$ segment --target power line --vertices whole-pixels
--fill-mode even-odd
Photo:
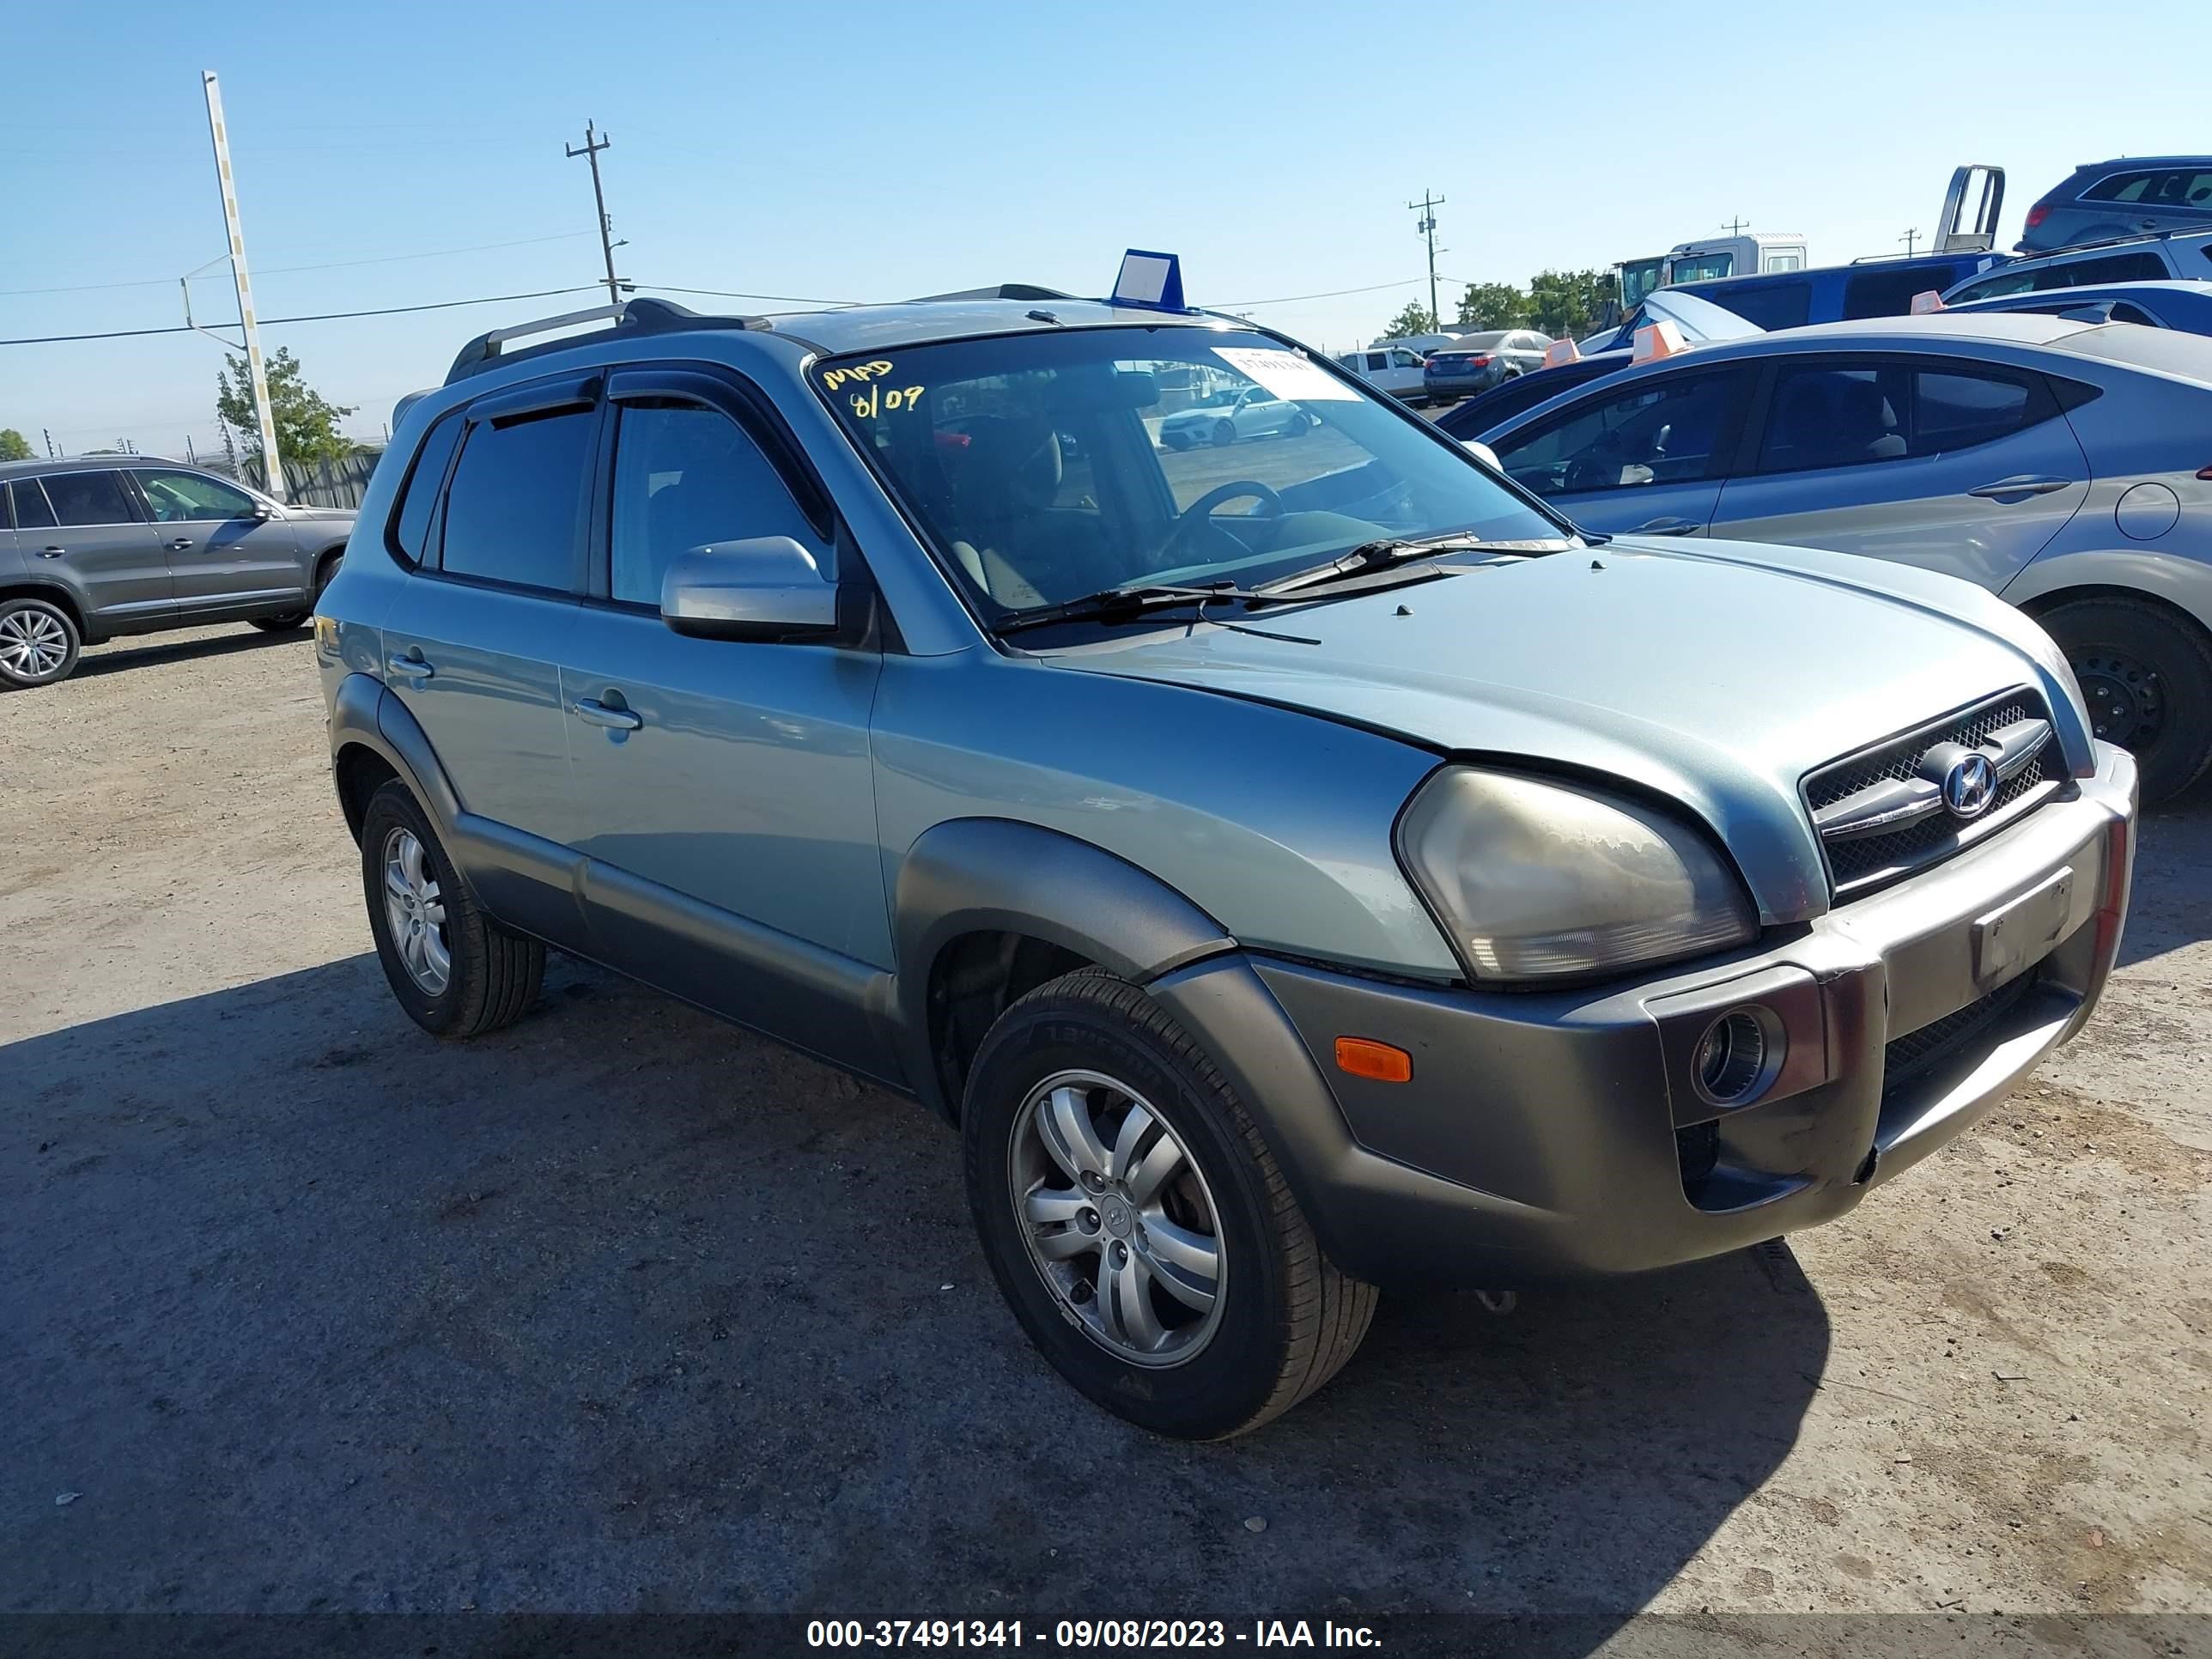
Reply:
[[[542,244],[557,240],[571,240],[590,234],[580,230],[524,239],[351,260],[264,269],[261,275],[296,273],[356,267]],[[0,296],[9,297],[109,290],[142,287],[169,287],[178,280],[173,276],[162,278],[0,291]]]
[[[321,321],[417,313],[568,295],[592,290],[601,285],[596,283],[556,289],[405,306],[259,319],[260,327],[278,326]],[[189,325],[165,327],[0,339],[0,346],[64,343],[172,334],[195,331]]]
[[[872,302],[851,300],[752,293],[638,283],[630,286],[653,292],[668,293],[842,307],[866,305]]]
[[[1234,311],[1374,292],[1419,283],[1423,279],[1417,276],[1392,282],[1339,290],[1260,300],[1225,302],[1212,308]]]

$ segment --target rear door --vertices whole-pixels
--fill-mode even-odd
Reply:
[[[270,514],[247,492],[225,481],[191,470],[143,467],[129,470],[167,554],[179,613],[271,606],[296,601],[303,609],[307,602],[307,580],[297,526]]]
[[[1837,354],[1785,359],[1774,368],[1742,470],[1722,490],[1713,534],[1740,539],[1813,546],[1905,562],[1962,577],[1996,592],[2035,556],[2082,504],[2091,478],[2087,459],[2044,376],[2012,367],[1927,356]]]
[[[1563,408],[1489,440],[1506,472],[1589,529],[1612,533],[1705,535],[1719,500],[1723,476],[1733,459],[1755,370],[1742,364],[1634,376],[1627,384],[1607,380]]]
[[[428,434],[403,496],[399,524],[404,541],[422,521],[422,561],[384,622],[385,681],[423,729],[455,787],[465,815],[458,854],[495,915],[558,943],[577,944],[583,932],[570,845],[578,836],[559,670],[585,586],[584,538],[597,441],[599,378],[570,375],[494,394],[443,420]],[[422,514],[416,492],[445,477],[450,456],[450,479],[434,511]]]
[[[85,609],[94,635],[161,626],[177,612],[170,572],[154,527],[145,521],[118,472],[110,469],[79,469],[13,480],[9,486],[19,548],[33,575],[58,580],[74,592]]]

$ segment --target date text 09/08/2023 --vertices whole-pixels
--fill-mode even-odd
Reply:
[[[1220,1649],[1237,1644],[1258,1648],[1369,1648],[1381,1646],[1380,1637],[1370,1626],[1299,1620],[1253,1620],[1249,1627],[1218,1620],[1060,1620],[1048,1626],[1015,1620],[816,1620],[808,1623],[805,1639],[811,1648],[1048,1648],[1067,1650]]]

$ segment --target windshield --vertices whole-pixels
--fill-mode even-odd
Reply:
[[[1133,585],[1228,582],[1250,586],[1377,540],[1466,532],[1486,541],[1556,541],[1566,532],[1486,476],[1458,447],[1431,436],[1373,394],[1273,340],[1247,332],[1173,326],[1025,333],[896,349],[816,365],[816,385],[982,610],[994,617]]]

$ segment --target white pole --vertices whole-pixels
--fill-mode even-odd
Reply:
[[[264,461],[264,486],[267,493],[281,501],[286,498],[284,478],[259,343],[216,75],[211,71],[203,71],[203,82],[226,223],[229,261],[232,267]]]

